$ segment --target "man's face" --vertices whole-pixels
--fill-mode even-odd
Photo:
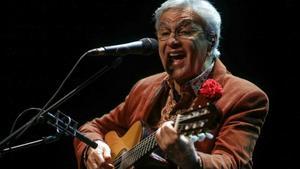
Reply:
[[[201,18],[189,9],[169,9],[162,14],[158,22],[157,35],[159,42],[159,54],[164,68],[171,77],[176,80],[179,84],[184,83],[191,79],[195,77],[201,72],[203,64],[207,56],[208,42],[205,37],[204,29],[202,28],[203,22]]]

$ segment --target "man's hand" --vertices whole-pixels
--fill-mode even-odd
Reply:
[[[87,159],[85,163],[87,169],[113,169],[114,167],[111,163],[111,151],[108,145],[102,141],[99,140],[95,142],[98,144],[98,145],[96,149],[90,148],[87,151]]]
[[[164,123],[163,123],[161,127],[157,130],[156,135],[156,139],[158,144],[162,150],[166,152],[168,158],[173,161],[173,162],[179,166],[184,169],[197,168],[201,168],[200,162],[200,158],[197,155],[193,142],[192,142],[186,137],[182,135],[179,135],[173,126],[173,122],[172,121],[168,121]]]

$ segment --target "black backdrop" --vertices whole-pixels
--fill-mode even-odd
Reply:
[[[0,47],[1,65],[1,91],[0,140],[5,139],[8,135],[13,122],[20,112],[29,107],[42,107],[54,92],[71,68],[83,53],[90,49],[103,46],[118,44],[134,41],[146,37],[151,37],[155,38],[152,17],[153,12],[163,0],[135,1],[123,0],[111,1],[47,0],[33,0],[23,1],[11,0],[1,2],[1,28],[0,35],[1,43]],[[295,108],[297,92],[295,59],[297,55],[297,34],[295,4],[290,0],[278,2],[230,0],[222,1],[212,1],[221,13],[223,21],[220,48],[222,54],[221,58],[231,72],[236,75],[250,80],[266,91],[270,98],[270,112],[257,144],[254,154],[254,168],[292,168],[294,152],[298,152],[297,123],[300,116]],[[124,57],[121,65],[103,76],[59,107],[61,111],[70,116],[81,124],[97,115],[105,113],[122,101],[134,83],[139,79],[148,75],[163,71],[158,56],[138,56],[132,55]],[[71,137],[63,137],[58,141],[50,144],[37,146],[9,153],[0,158],[0,168],[15,168],[74,169],[76,166]],[[112,62],[114,57],[88,57],[83,60],[59,95],[61,97],[103,66]],[[44,124],[38,124],[31,128],[21,137],[15,141],[15,145],[31,141],[53,134],[55,130]],[[25,123],[35,112],[31,112],[25,115],[17,122],[17,128]]]

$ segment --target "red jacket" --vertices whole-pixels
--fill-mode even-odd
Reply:
[[[216,62],[211,74],[211,77],[221,84],[223,88],[223,95],[214,103],[221,114],[221,119],[220,124],[217,129],[213,130],[214,139],[195,143],[195,146],[202,161],[204,169],[232,169],[239,168],[248,169],[252,168],[252,156],[256,142],[258,138],[269,108],[269,102],[266,94],[254,84],[246,80],[237,77],[228,72],[222,62],[216,58]],[[83,125],[79,130],[93,140],[103,139],[103,137],[109,130],[114,130],[122,136],[135,121],[142,120],[151,123],[157,118],[156,104],[160,99],[169,89],[165,82],[168,76],[165,72],[142,79],[137,82],[123,102],[110,112]],[[75,151],[79,166],[81,165],[82,153],[86,145],[75,138],[74,143]],[[197,101],[197,105],[205,105],[207,101],[203,96],[198,96]]]

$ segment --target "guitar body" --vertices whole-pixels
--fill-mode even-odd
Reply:
[[[115,131],[111,131],[106,134],[105,137],[105,141],[109,146],[111,149],[112,159],[114,160],[124,152],[128,151],[128,150],[132,149],[133,146],[139,143],[142,137],[143,129],[142,123],[139,121],[138,121],[134,123],[126,133],[124,136],[120,137],[118,135]]]

